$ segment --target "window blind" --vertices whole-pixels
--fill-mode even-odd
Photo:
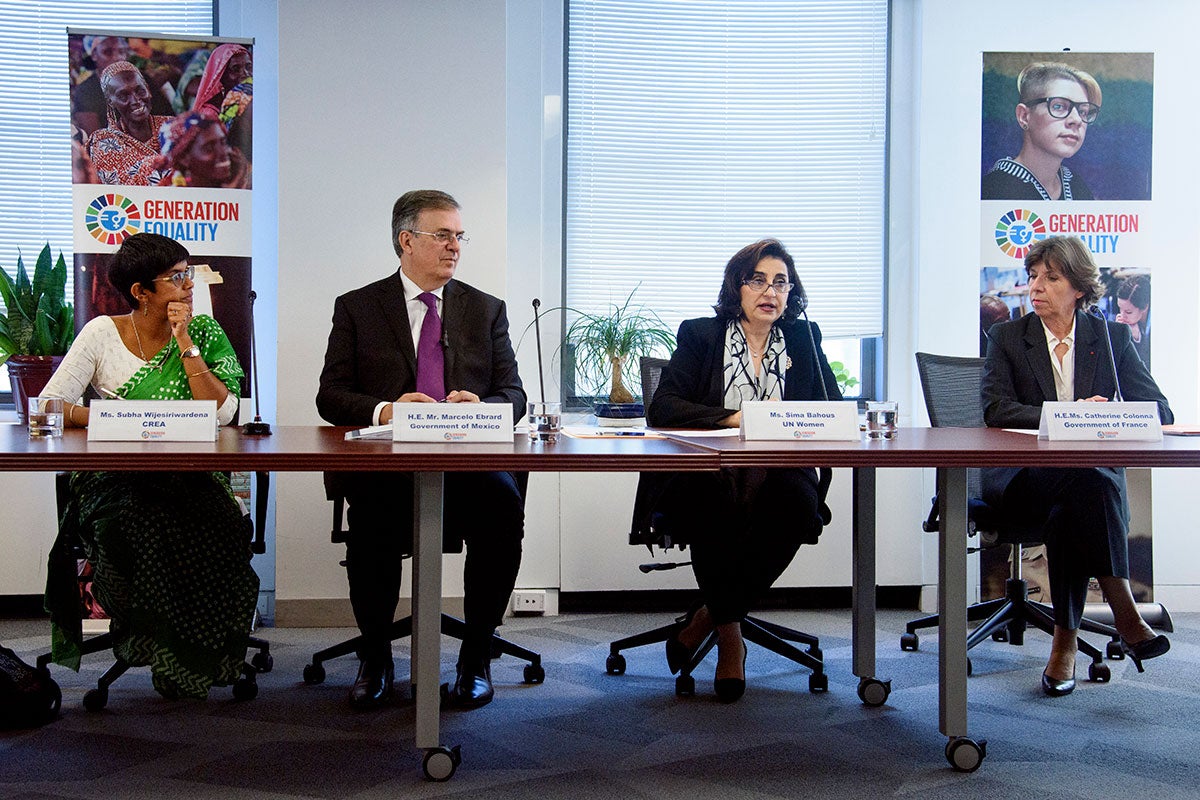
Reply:
[[[828,338],[878,336],[883,326],[887,25],[887,0],[742,0],[569,0],[566,76],[565,293],[567,306],[594,313],[622,300],[637,286],[635,301],[655,310],[673,328],[684,318],[711,315],[726,261],[740,248],[763,237],[777,237],[790,249],[810,301],[810,315]]]

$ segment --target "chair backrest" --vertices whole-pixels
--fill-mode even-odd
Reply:
[[[985,427],[982,405],[981,388],[984,359],[977,357],[957,357],[918,352],[916,359],[927,411],[932,427]],[[968,497],[977,499],[983,494],[979,469],[969,469],[968,474]]]
[[[985,427],[981,396],[981,387],[984,359],[976,357],[956,357],[917,352],[916,359],[927,411],[933,427]]]
[[[639,362],[642,390],[642,401],[647,411],[658,388],[661,377],[662,371],[669,363],[668,359],[649,357],[641,357]]]

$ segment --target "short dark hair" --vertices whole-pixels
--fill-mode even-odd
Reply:
[[[151,292],[156,290],[154,279],[180,262],[188,259],[189,253],[185,247],[174,239],[153,233],[139,233],[127,238],[113,257],[108,273],[109,282],[133,309],[139,308],[139,304],[131,291],[134,284],[140,284]]]
[[[807,305],[808,300],[795,268],[794,260],[779,240],[771,238],[761,240],[742,248],[727,263],[717,303],[713,307],[718,317],[727,321],[740,319],[743,315],[741,303],[741,288],[744,282],[752,277],[759,262],[765,258],[777,258],[785,263],[789,282],[793,284],[786,301],[782,321],[797,320]]]
[[[1025,256],[1024,263],[1027,275],[1035,265],[1044,264],[1052,268],[1065,277],[1076,291],[1082,292],[1082,296],[1076,300],[1076,309],[1095,304],[1104,294],[1104,288],[1099,276],[1099,271],[1088,249],[1079,238],[1061,235],[1048,237],[1035,242]]]
[[[1150,306],[1150,281],[1148,277],[1139,276],[1126,279],[1120,284],[1117,294],[1118,299],[1124,299],[1140,310],[1145,311]]]
[[[437,190],[414,190],[401,195],[394,204],[392,215],[392,245],[398,257],[403,254],[398,239],[400,232],[413,229],[421,212],[429,209],[444,210],[452,209],[457,211],[461,208],[457,201],[448,193]]]

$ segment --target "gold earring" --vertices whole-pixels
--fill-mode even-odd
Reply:
[[[144,297],[140,299],[140,304],[141,312],[144,317],[148,315],[148,311],[145,299]]]

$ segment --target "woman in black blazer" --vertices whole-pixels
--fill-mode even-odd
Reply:
[[[1104,294],[1098,272],[1088,250],[1077,237],[1055,236],[1035,242],[1024,259],[1033,314],[991,328],[981,391],[988,427],[1038,428],[1043,402],[1077,400],[1103,402],[1115,396],[1114,362],[1123,400],[1156,402],[1164,424],[1174,419],[1166,400],[1134,349],[1128,325],[1107,322],[1083,312]],[[1129,585],[1128,546],[1129,511],[1122,468],[992,468],[983,470],[984,499],[1025,525],[1041,527],[1046,545],[1051,597],[1055,616],[1055,630],[1050,658],[1042,677],[1043,692],[1054,697],[1073,692],[1077,630],[1082,619],[1089,577],[1096,577],[1111,609],[1124,648],[1141,672],[1141,661],[1167,653],[1170,641],[1152,631],[1138,613]],[[1109,360],[1110,341],[1114,360]]]
[[[645,477],[639,488],[639,508],[668,515],[674,528],[693,546],[693,569],[704,601],[674,638],[667,640],[667,659],[672,672],[678,672],[715,629],[719,656],[714,687],[721,701],[734,702],[744,693],[746,649],[739,626],[755,599],[768,589],[790,563],[801,544],[815,543],[828,517],[815,469],[729,469],[713,474],[680,474]],[[742,402],[746,400],[841,400],[836,380],[820,347],[820,331],[799,317],[808,302],[791,257],[779,241],[767,238],[741,249],[728,263],[713,317],[684,321],[679,330],[678,343],[648,410],[648,424],[662,428],[739,428]]]

